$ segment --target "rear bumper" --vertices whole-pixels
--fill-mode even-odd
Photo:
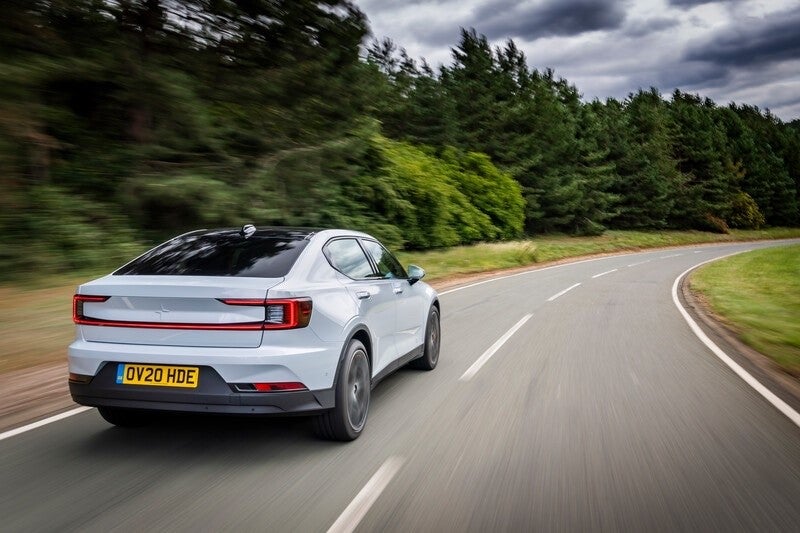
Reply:
[[[211,368],[226,383],[302,382],[309,390],[322,390],[332,388],[337,367],[342,351],[342,342],[323,342],[313,337],[296,339],[279,331],[280,335],[275,335],[273,344],[262,346],[258,348],[226,348],[140,345],[94,342],[77,339],[68,348],[69,372],[92,377],[100,373],[106,365],[118,363],[131,363],[180,366],[205,367]]]
[[[334,392],[332,388],[312,391],[284,392],[237,392],[210,367],[201,367],[198,387],[193,389],[126,385],[116,384],[116,364],[107,364],[87,383],[70,382],[69,387],[73,400],[78,404],[97,407],[118,407],[151,410],[181,412],[237,414],[267,415],[302,414],[320,412],[334,407]]]

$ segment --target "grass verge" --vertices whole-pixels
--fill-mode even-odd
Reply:
[[[422,266],[427,272],[426,282],[453,276],[550,262],[568,258],[597,254],[639,250],[651,248],[707,243],[792,238],[800,238],[800,228],[774,228],[766,230],[736,230],[727,235],[692,231],[672,231],[654,232],[632,231],[606,231],[603,236],[585,237],[548,236],[529,240],[498,243],[487,243],[436,250],[416,252],[401,252],[397,255],[404,265],[412,263]]]
[[[700,293],[717,315],[738,333],[745,343],[769,357],[790,374],[800,378],[800,244],[779,248],[753,251],[709,264],[696,271],[690,278],[691,289]]]
[[[726,235],[697,232],[654,232],[610,231],[601,236],[580,238],[560,236],[549,236],[524,241],[484,244],[421,252],[402,252],[398,254],[404,264],[414,263],[423,266],[428,273],[425,281],[435,281],[459,275],[544,263],[577,256],[699,243],[722,242],[800,237],[800,229],[778,229],[756,231],[736,231]],[[98,276],[103,272],[87,272],[79,275],[39,278],[32,274],[21,283],[0,285],[0,374],[41,364],[65,360],[67,346],[75,335],[71,319],[71,298],[76,286],[82,282]]]

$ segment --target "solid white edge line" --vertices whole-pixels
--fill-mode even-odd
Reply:
[[[597,274],[592,276],[592,279],[595,279],[600,277],[617,271],[618,269],[617,270],[616,268],[611,270]]]
[[[482,367],[528,320],[532,317],[532,314],[527,314],[513,326],[478,358],[459,379],[459,381],[469,381]]]
[[[393,456],[385,461],[328,530],[328,533],[350,533],[354,530],[386,487],[402,466],[405,460],[401,457]]]
[[[562,296],[571,290],[581,285],[581,283],[577,283],[573,285],[550,297],[550,298],[546,301],[551,302],[558,298]]]
[[[715,344],[703,331],[680,303],[677,291],[681,279],[691,271],[705,264],[745,252],[751,250],[745,250],[725,255],[699,263],[683,272],[675,279],[672,289],[672,300],[693,332],[720,360],[733,370],[736,374],[800,428],[800,414],[758,381]]]
[[[11,430],[1,433],[0,434],[0,441],[32,430],[57,421],[73,416],[94,408],[86,406],[82,406],[77,408],[55,415],[33,423]]]

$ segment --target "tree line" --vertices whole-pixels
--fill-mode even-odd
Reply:
[[[0,236],[0,272],[57,271],[111,264],[132,256],[142,245],[186,229],[248,223],[311,226],[344,226],[368,230],[396,246],[418,249],[552,232],[599,234],[606,228],[689,228],[718,231],[766,225],[797,225],[800,182],[800,123],[785,123],[769,113],[747,105],[718,106],[709,99],[677,91],[666,99],[654,89],[639,91],[622,100],[583,102],[577,88],[548,70],[534,70],[512,40],[494,50],[476,30],[463,30],[448,65],[434,69],[386,39],[370,42],[366,16],[348,1],[168,0],[10,0],[0,20]]]
[[[452,51],[452,62],[435,72],[423,60],[420,65],[388,39],[371,45],[366,60],[383,74],[379,113],[387,136],[434,147],[454,146],[487,154],[499,168],[511,174],[521,186],[525,200],[525,230],[531,233],[554,231],[593,233],[610,228],[678,228],[726,231],[726,227],[753,228],[763,225],[797,225],[800,182],[800,122],[786,124],[770,113],[749,105],[719,106],[709,99],[677,90],[667,99],[654,88],[633,93],[623,100],[582,102],[578,88],[548,70],[533,70],[512,39],[494,50],[476,30],[462,30],[460,42]]]

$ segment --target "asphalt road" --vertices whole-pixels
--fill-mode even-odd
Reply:
[[[695,337],[673,303],[670,290],[678,274],[700,262],[736,251],[772,245],[762,243],[696,247],[604,258],[532,272],[442,294],[443,346],[439,367],[433,372],[402,370],[375,388],[367,429],[357,442],[342,444],[315,440],[306,419],[169,419],[149,428],[126,430],[108,426],[93,409],[0,442],[0,531],[326,531],[334,524],[359,531],[800,531],[800,429],[731,371]],[[475,364],[494,345],[493,355]]]

